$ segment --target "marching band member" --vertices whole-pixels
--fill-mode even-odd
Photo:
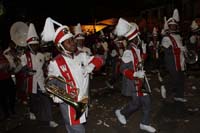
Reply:
[[[76,102],[81,101],[88,97],[87,94],[89,75],[94,69],[98,69],[102,66],[104,62],[102,58],[98,57],[90,56],[84,52],[76,52],[77,48],[77,44],[74,41],[74,37],[67,26],[66,25],[62,25],[50,18],[47,18],[45,24],[44,29],[42,33],[42,37],[44,41],[49,41],[53,40],[58,49],[60,49],[60,54],[57,55],[50,63],[48,69],[48,76],[52,76],[53,75],[57,77],[62,77],[66,82],[72,84],[59,85],[57,86],[62,86],[62,88],[66,90],[66,91],[70,96],[73,95],[73,97]],[[86,109],[85,111],[79,119],[75,118],[76,114],[76,110],[66,102],[65,102],[61,99],[55,96],[53,96],[53,100],[55,103],[59,103],[60,108],[67,132],[70,133],[85,133],[85,128],[83,124],[84,123],[86,122],[87,118],[86,114],[87,114]],[[54,25],[52,24],[57,24],[59,27],[56,31],[55,33],[54,29]],[[51,30],[51,32],[48,31]]]
[[[15,92],[16,94],[15,86],[11,76],[12,74],[12,67],[8,59],[3,52],[4,52],[2,46],[0,46],[0,85],[4,87],[4,88],[1,89],[0,98],[0,106],[2,110],[3,115],[3,119],[8,119],[11,115],[15,114],[15,101],[16,97]]]
[[[199,24],[195,21],[197,20],[193,20],[191,26],[191,35],[189,39],[190,39],[190,46],[187,46],[193,50],[195,50],[195,51],[198,55],[199,58],[200,56],[200,29]],[[200,63],[199,60],[198,63]]]
[[[80,52],[85,52],[89,55],[92,55],[91,49],[85,46],[85,36],[83,32],[82,31],[80,23],[78,23],[77,26],[74,27],[74,32],[75,36],[74,34],[75,42],[77,43],[77,47]]]
[[[157,71],[158,67],[158,60],[159,56],[158,52],[160,51],[158,51],[160,43],[158,39],[158,36],[157,29],[155,26],[153,29],[152,35],[152,39],[149,44],[148,47],[149,45],[150,52],[151,60],[153,64],[152,63],[153,67],[154,68],[152,69]]]
[[[52,127],[56,127],[59,125],[51,119],[54,119],[52,118],[51,99],[47,96],[42,93],[45,93],[46,91],[44,87],[44,75],[43,66],[45,61],[44,56],[42,53],[38,52],[39,50],[39,38],[35,29],[35,28],[34,24],[30,23],[28,31],[27,39],[26,40],[28,45],[28,49],[27,52],[20,57],[22,66],[27,69],[28,72],[27,77],[27,92],[30,97],[30,111],[29,115],[31,120],[35,120],[37,115],[38,117],[36,118],[42,121],[46,121],[49,122],[49,126]]]
[[[165,59],[164,58],[166,69],[169,71],[170,77],[171,82],[167,85],[170,85],[170,88],[174,89],[175,95],[174,100],[180,102],[184,102],[188,101],[184,98],[184,72],[186,68],[184,67],[186,66],[185,61],[184,52],[186,52],[186,47],[183,46],[182,37],[179,35],[178,30],[179,15],[177,9],[175,9],[173,13],[173,17],[172,17],[167,20],[168,32],[165,36],[163,36],[161,44],[162,45],[164,49]],[[163,95],[167,95],[165,94],[163,93]]]
[[[8,48],[3,51],[1,51],[1,60],[0,71],[0,75],[1,85],[5,87],[6,88],[2,89],[1,96],[0,96],[2,99],[0,100],[3,106],[3,111],[5,114],[5,118],[15,114],[16,95],[17,89],[16,84],[17,79],[16,77],[17,73],[21,70],[22,66],[21,63],[20,58],[19,58],[22,53],[19,49],[26,45],[25,40],[21,39],[26,36],[22,36],[25,35],[27,34],[25,34],[27,31],[28,27],[26,24],[24,28],[24,23],[20,22],[17,22],[13,24],[10,29],[10,36],[11,40],[8,43]],[[20,28],[20,32],[15,30]],[[22,32],[24,31],[26,31],[26,32]],[[24,35],[20,34],[23,33],[23,34]]]
[[[109,48],[110,52],[109,50],[110,55],[109,58],[112,70],[111,68],[111,71],[110,78],[105,82],[108,87],[112,89],[114,88],[114,85],[117,81],[121,75],[120,74],[119,67],[120,69],[121,58],[125,49],[126,45],[126,40],[124,38],[119,40],[118,40],[116,36],[112,35],[110,38],[109,45],[110,47]]]
[[[193,20],[191,26],[192,35],[190,37],[190,41],[191,45],[192,45],[196,46],[194,47],[197,48],[198,51],[200,48],[200,28],[196,21],[197,20]]]
[[[124,52],[122,58],[122,63],[120,69],[120,70],[123,75],[123,88],[126,88],[127,92],[128,90],[132,97],[132,100],[124,107],[115,111],[115,114],[121,124],[125,124],[127,123],[127,119],[135,112],[142,107],[143,111],[143,115],[142,119],[140,123],[140,129],[149,132],[155,132],[156,130],[154,127],[150,126],[150,119],[151,103],[150,94],[149,96],[150,91],[149,88],[144,91],[143,90],[144,83],[142,79],[146,78],[145,77],[145,71],[142,69],[138,69],[139,66],[142,61],[143,60],[147,57],[146,52],[146,44],[142,42],[142,52],[138,47],[139,43],[140,45],[139,30],[137,24],[133,23],[130,24],[130,23],[125,20],[121,18],[120,18],[115,30],[115,33],[119,36],[124,36],[128,41],[127,47],[128,47]]]
[[[163,79],[162,74],[163,76],[161,69],[160,71],[161,65],[161,63],[163,59],[162,51],[164,51],[160,48],[162,48],[159,39],[158,29],[155,26],[153,29],[152,35],[152,39],[149,44],[151,57],[152,60],[151,60],[153,64],[152,63],[153,67],[153,71],[154,69],[156,73],[157,72],[158,79],[160,83],[160,88],[162,93],[161,94],[162,98],[164,99],[166,98],[165,93],[166,90],[165,89],[164,82],[163,84]]]

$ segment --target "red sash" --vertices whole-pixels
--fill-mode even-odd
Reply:
[[[28,52],[26,53],[27,61],[27,66],[32,69],[33,65],[32,67],[32,61],[30,52]],[[28,79],[28,93],[32,93],[32,86],[33,80],[33,76],[29,76]]]
[[[66,90],[69,93],[67,94],[76,93],[75,96],[76,94],[75,100],[77,101],[78,99],[77,95],[78,97],[76,86],[75,88],[76,85],[74,79],[70,70],[67,63],[63,57],[64,56],[59,55],[56,57],[56,61],[60,71],[64,78],[65,78],[66,82],[72,84],[72,86],[67,85]],[[76,113],[74,108],[70,106],[69,107],[69,108],[70,118],[71,116],[70,120],[73,126],[74,125],[75,125],[80,123],[80,120],[75,120],[75,117]],[[72,87],[73,85],[74,87]]]
[[[176,68],[177,71],[180,71],[181,70],[180,57],[180,51],[181,53],[180,48],[179,49],[176,41],[173,37],[169,35],[169,37],[173,45],[173,52],[175,60]]]
[[[143,96],[142,87],[142,80],[138,78],[133,79],[135,80],[137,95],[139,96]],[[139,63],[138,57],[134,48],[131,48],[132,54],[133,54],[134,62],[133,67],[134,65],[134,71],[136,71],[138,63]]]

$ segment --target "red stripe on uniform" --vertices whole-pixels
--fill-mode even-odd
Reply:
[[[128,39],[132,37],[137,33],[138,33],[138,30],[137,29],[127,37]]]

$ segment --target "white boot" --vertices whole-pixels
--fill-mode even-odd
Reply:
[[[187,99],[178,97],[174,97],[174,100],[180,102],[185,102],[183,103],[187,102]]]
[[[121,124],[126,124],[127,123],[126,120],[125,116],[120,113],[120,109],[118,109],[115,111],[115,115],[116,115],[118,119]]]
[[[163,82],[163,78],[161,76],[159,71],[158,74],[158,80],[161,82]]]
[[[162,85],[161,88],[161,95],[164,100],[166,97],[166,90],[164,85]]]
[[[49,124],[50,127],[54,128],[58,126],[58,124],[54,121],[50,121]]]
[[[29,115],[30,120],[36,120],[36,117],[34,113],[30,112]]]
[[[155,133],[156,131],[157,130],[153,127],[149,125],[145,125],[141,123],[140,124],[140,129],[143,130],[144,130],[151,133]]]

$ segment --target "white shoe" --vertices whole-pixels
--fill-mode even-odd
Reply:
[[[147,131],[148,132],[152,133],[156,132],[156,129],[153,127],[149,125],[145,125],[140,123],[140,129],[143,130]]]
[[[158,80],[161,82],[163,82],[163,78],[161,76],[159,72],[158,73]]]
[[[50,127],[54,128],[58,126],[58,124],[54,121],[50,121],[49,124]]]
[[[187,99],[184,98],[174,97],[175,102],[176,101],[183,102],[187,102]]]
[[[27,105],[28,104],[27,101],[23,101],[22,104]]]
[[[126,124],[127,123],[126,120],[125,116],[120,113],[120,109],[119,109],[115,111],[115,115],[116,115],[118,119],[121,124]]]
[[[162,85],[161,88],[161,95],[164,100],[166,97],[166,90],[164,85]]]
[[[30,120],[36,120],[36,118],[35,114],[30,112],[29,115]]]

